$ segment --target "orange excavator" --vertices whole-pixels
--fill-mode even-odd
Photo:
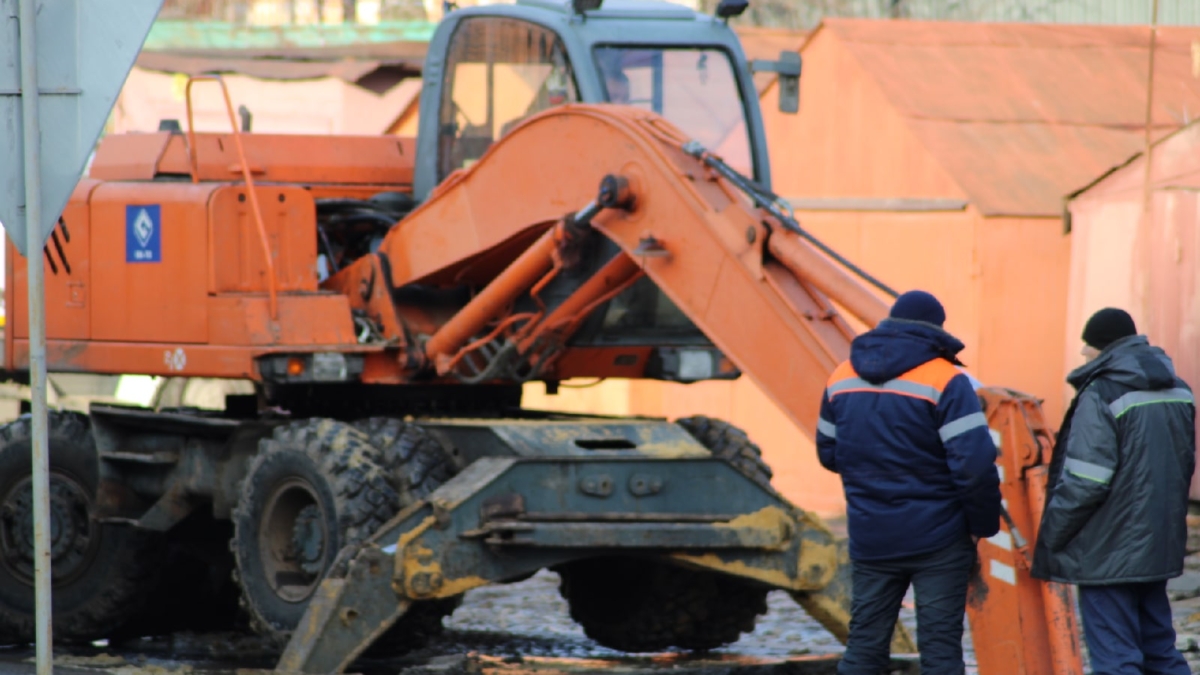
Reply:
[[[56,639],[66,641],[141,635],[177,627],[249,625],[281,646],[280,672],[340,673],[367,650],[406,649],[428,638],[471,587],[522,580],[543,568],[557,571],[573,618],[598,643],[629,652],[719,648],[752,629],[771,589],[784,589],[838,638],[848,634],[850,564],[844,540],[772,489],[770,469],[745,433],[723,421],[698,416],[674,421],[545,413],[520,408],[522,384],[540,380],[551,391],[568,378],[648,378],[681,382],[748,376],[804,431],[813,433],[823,386],[856,335],[845,316],[872,327],[886,316],[891,290],[807,233],[770,188],[769,161],[751,70],[777,72],[783,108],[796,109],[800,65],[794,54],[748,64],[725,20],[745,9],[745,2],[722,0],[713,18],[672,4],[622,0],[523,0],[451,12],[437,29],[425,68],[418,139],[269,135],[240,132],[226,91],[230,133],[194,133],[189,119],[193,84],[188,82],[188,127],[106,137],[45,250],[49,370],[253,381],[255,393],[228,395],[222,411],[94,404],[87,415],[55,411],[50,419]],[[970,621],[980,674],[1082,674],[1078,634],[1069,589],[1032,580],[1027,571],[1052,443],[1036,399],[991,387],[980,392],[999,451],[1005,506],[1002,532],[980,544],[982,567],[970,591]],[[30,640],[33,615],[27,417],[0,432],[0,641]],[[28,366],[24,261],[9,249],[5,362],[13,379]],[[898,625],[892,650],[915,652],[911,637]]]

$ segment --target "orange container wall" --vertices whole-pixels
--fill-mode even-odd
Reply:
[[[805,225],[825,242],[898,290],[921,288],[936,294],[947,309],[946,329],[967,345],[961,357],[973,374],[990,385],[1007,387],[1044,397],[1046,417],[1056,426],[1065,408],[1061,394],[1064,369],[1061,342],[1065,320],[1070,239],[1062,235],[1060,219],[984,218],[970,208],[956,213],[813,213],[801,215]]]
[[[852,54],[827,31],[819,31],[803,49],[805,66],[801,84],[800,113],[792,115],[779,112],[778,87],[773,85],[763,93],[761,104],[770,148],[773,190],[784,197],[863,197],[966,198],[965,193],[912,132],[905,119],[898,115],[875,81],[866,75]]]
[[[1179,375],[1193,387],[1200,387],[1200,202],[1200,125],[1194,124],[1157,144],[1153,152],[1149,213],[1143,212],[1146,164],[1141,156],[1089,188],[1070,202],[1072,247],[1069,318],[1065,341],[1068,368],[1083,362],[1078,353],[1083,323],[1094,311],[1106,306],[1124,307],[1132,314],[1140,332],[1171,355]],[[1193,477],[1191,497],[1200,500],[1200,474]]]
[[[979,277],[975,249],[975,226],[978,216],[969,210],[958,212],[925,213],[857,212],[803,212],[796,214],[807,229],[834,249],[893,288],[901,291],[914,288],[925,289],[936,295],[947,309],[947,330],[965,343],[967,348],[962,357],[973,369],[977,366]]]
[[[1063,396],[1066,368],[1061,343],[1065,329],[1071,240],[1062,234],[1062,220],[1057,218],[986,218],[977,221],[977,256],[980,261],[978,276],[980,290],[978,318],[979,322],[973,371],[985,382],[1044,397],[1043,411],[1048,424],[1056,430],[1069,400]]]

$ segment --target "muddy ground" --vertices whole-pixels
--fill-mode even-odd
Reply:
[[[405,675],[460,675],[471,672],[500,674],[511,669],[522,673],[544,669],[561,672],[670,670],[672,675],[758,675],[802,675],[832,673],[842,646],[783,592],[771,593],[768,613],[760,618],[757,629],[736,643],[708,655],[685,657],[666,655],[631,657],[596,644],[570,619],[567,606],[558,593],[558,576],[545,570],[521,583],[470,590],[458,610],[445,620],[446,633],[427,648],[397,660],[360,662],[355,669],[372,675],[407,671]],[[216,636],[178,635],[168,639],[145,640],[134,649],[106,647],[60,654],[56,659],[59,675],[99,671],[115,675],[166,675],[170,672],[204,675],[211,673],[250,675],[246,670],[270,669],[275,656],[256,640]],[[20,672],[32,654],[23,649],[0,654],[0,673]],[[905,620],[912,629],[913,612],[905,608]],[[463,655],[473,655],[469,663],[462,660]]]
[[[461,607],[446,621],[446,634],[426,649],[401,659],[359,662],[354,669],[370,675],[525,675],[543,671],[549,675],[585,675],[600,671],[616,674],[668,670],[674,675],[802,675],[832,673],[841,645],[781,591],[769,597],[769,612],[760,619],[756,630],[734,644],[705,656],[658,655],[632,658],[597,645],[570,619],[567,608],[557,592],[558,576],[544,571],[521,583],[469,591]],[[110,675],[249,675],[271,668],[276,656],[255,639],[217,635],[177,635],[167,639],[148,640],[119,649],[101,645],[92,650],[60,651],[56,658],[58,675],[81,675],[100,672]],[[1179,642],[1195,672],[1200,672],[1200,556],[1190,557],[1188,573],[1171,584]],[[25,648],[0,651],[0,673],[33,673],[31,651]],[[910,597],[902,611],[902,621],[915,632],[915,618]],[[966,638],[968,673],[977,673],[968,631]]]

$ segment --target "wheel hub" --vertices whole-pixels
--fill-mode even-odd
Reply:
[[[297,517],[293,532],[292,547],[298,563],[305,573],[312,575],[318,575],[322,572],[325,543],[325,539],[321,521],[323,515],[320,509],[315,503],[302,508]]]
[[[325,570],[329,535],[326,515],[315,490],[309,483],[297,477],[283,482],[272,492],[265,504],[260,521],[258,543],[266,580],[278,597],[289,602],[302,602],[312,595]]]
[[[99,525],[91,519],[91,500],[84,487],[68,475],[55,472],[50,475],[50,543],[52,567],[52,581],[56,584],[68,583],[87,570],[100,543]],[[13,485],[0,500],[0,558],[8,571],[24,583],[32,584],[34,576],[34,543],[32,477],[27,476]]]

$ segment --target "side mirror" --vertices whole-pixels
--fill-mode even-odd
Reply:
[[[782,51],[778,61],[772,61],[757,59],[751,61],[750,68],[751,73],[766,72],[774,72],[778,74],[779,86],[779,111],[786,114],[797,114],[799,107],[799,100],[800,96],[799,81],[802,69],[802,60],[799,52],[789,51]]]
[[[749,5],[749,0],[720,0],[715,13],[720,18],[726,21],[731,18],[737,17],[744,13]]]

